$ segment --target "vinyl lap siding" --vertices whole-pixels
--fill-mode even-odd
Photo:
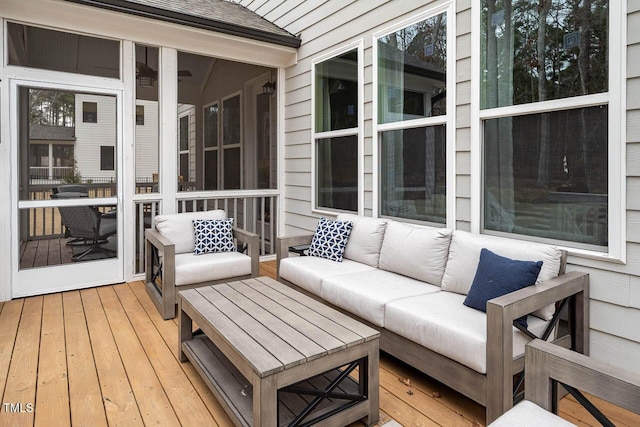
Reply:
[[[373,0],[366,1],[280,0],[267,1],[251,0],[241,0],[241,4],[269,19],[276,24],[301,37],[302,44],[298,52],[298,64],[285,70],[285,175],[284,198],[286,233],[297,233],[315,229],[319,215],[312,212],[311,151],[312,147],[311,134],[311,66],[313,59],[362,39],[364,44],[364,163],[364,215],[373,215],[373,192],[377,184],[373,179],[374,170],[372,133],[373,87],[372,83],[374,62],[371,35],[389,26],[403,21],[442,2]],[[458,6],[459,12],[470,14],[470,1],[464,1]],[[470,81],[469,75],[463,77],[463,81]],[[309,165],[305,170],[301,165]]]
[[[284,199],[286,228],[281,234],[294,234],[314,229],[319,215],[313,214],[311,203],[311,64],[313,59],[360,39],[364,40],[364,114],[365,215],[372,215],[373,193],[377,185],[373,178],[373,162],[372,128],[373,92],[372,78],[375,61],[372,48],[372,34],[412,16],[441,2],[407,0],[399,1],[249,0],[240,0],[242,4],[266,17],[275,23],[302,38],[297,64],[285,70],[285,174]],[[627,127],[626,131],[627,161],[627,264],[606,262],[585,258],[570,257],[568,269],[591,273],[591,354],[595,357],[629,369],[640,370],[636,361],[640,359],[640,337],[637,326],[640,321],[640,29],[640,0],[627,0]],[[471,6],[478,4],[469,0],[456,1],[456,181],[456,228],[469,231],[471,222],[471,163],[472,77],[471,55],[472,49],[472,19]]]

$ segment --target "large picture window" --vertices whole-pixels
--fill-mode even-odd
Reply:
[[[416,23],[381,36],[377,40],[378,104],[377,116],[380,166],[380,215],[441,224],[446,223],[447,73],[447,13],[442,11]]]
[[[609,2],[605,0],[582,2],[551,0],[539,3],[509,1],[483,0],[481,28],[481,108],[483,147],[483,229],[488,232],[503,232],[569,242],[570,246],[588,249],[607,250],[609,232],[609,119],[611,112],[609,105]]]
[[[358,148],[359,118],[359,86],[358,49],[354,49],[315,64],[314,122],[315,148],[315,192],[316,208],[358,212]]]

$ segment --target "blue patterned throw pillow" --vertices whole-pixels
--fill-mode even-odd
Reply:
[[[314,256],[328,259],[333,261],[342,262],[345,248],[353,225],[352,221],[339,221],[329,220],[322,217],[319,221],[314,235],[308,251],[308,256]]]
[[[230,252],[235,250],[232,231],[233,219],[230,218],[226,219],[193,219],[195,244],[194,245],[194,254],[199,255],[208,253],[223,252]]]

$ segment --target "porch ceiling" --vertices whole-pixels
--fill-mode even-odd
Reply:
[[[171,0],[65,0],[71,2],[154,19],[251,39],[289,47],[299,48],[302,40],[250,10],[239,4],[224,0],[182,0],[178,2]]]

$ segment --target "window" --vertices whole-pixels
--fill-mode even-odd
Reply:
[[[111,146],[100,146],[100,169],[106,171],[110,171],[115,170],[114,164],[115,155],[114,157],[115,151],[115,147]]]
[[[483,154],[482,227],[485,232],[500,232],[560,241],[573,247],[607,252],[610,234],[608,213],[611,127],[608,119],[615,116],[610,104],[609,87],[611,49],[619,49],[609,43],[610,6],[608,1],[572,2],[565,0],[552,0],[539,7],[538,3],[483,0],[481,26],[481,125]]]
[[[360,88],[359,76],[360,72],[358,63],[359,49],[353,49],[315,64],[314,71],[315,79],[314,106],[315,126],[314,130],[315,186],[315,207],[358,212],[358,158]]]
[[[240,93],[222,101],[222,123],[223,127],[222,132],[222,162],[223,171],[222,175],[223,183],[223,189],[241,189],[241,131],[242,127],[241,118]]]
[[[204,166],[205,190],[218,190],[218,118],[219,108],[217,102],[204,108]]]
[[[189,115],[185,115],[179,118],[179,144],[178,148],[179,152],[179,162],[178,167],[179,173],[179,177],[178,181],[181,182],[189,181],[189,144],[190,136]]]
[[[377,51],[378,103],[377,125],[379,146],[380,215],[441,224],[446,224],[447,99],[447,12],[433,12],[429,17],[416,23],[378,37],[376,46]]]
[[[137,105],[136,108],[136,125],[143,125],[145,124],[144,115],[144,106],[142,105]]]
[[[97,102],[83,102],[83,123],[97,123]]]

